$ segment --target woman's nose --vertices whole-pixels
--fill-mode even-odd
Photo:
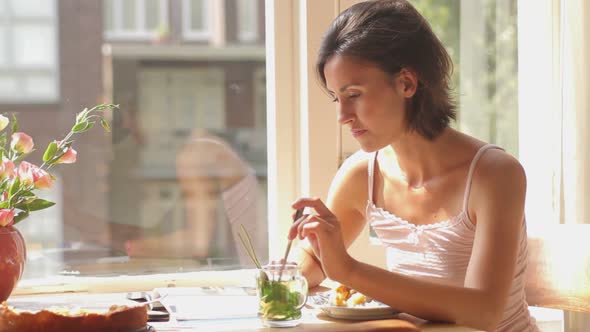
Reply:
[[[352,108],[344,103],[339,103],[337,107],[338,107],[338,123],[342,125],[347,123],[353,120],[354,116],[354,112],[353,112]]]

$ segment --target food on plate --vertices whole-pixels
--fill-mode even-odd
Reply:
[[[54,307],[35,312],[16,309],[3,302],[0,306],[0,332],[48,332],[52,331],[85,332],[127,332],[139,330],[146,327],[148,317],[147,310],[147,306],[143,305],[135,306],[113,305],[106,311],[93,311],[81,309],[72,309],[60,307]]]
[[[377,303],[372,299],[361,293],[347,286],[343,285],[340,285],[331,291],[330,298],[330,304],[337,306],[344,306],[351,307],[366,306],[372,303]]]

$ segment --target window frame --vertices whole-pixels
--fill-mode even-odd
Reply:
[[[123,1],[131,1],[129,0],[112,0],[113,7],[105,9],[108,11],[112,11],[113,29],[104,30],[104,38],[108,40],[118,41],[131,40],[151,40],[158,37],[157,27],[155,30],[148,30],[145,26],[146,21],[145,10],[145,0],[133,0],[135,5],[135,12],[137,19],[135,30],[126,30],[122,28],[123,22],[122,11]],[[169,26],[169,9],[166,0],[158,0],[160,9],[160,25],[167,27]]]
[[[9,77],[13,76],[16,80],[17,95],[0,97],[0,103],[23,104],[54,103],[60,99],[59,66],[59,55],[58,6],[58,1],[53,1],[51,5],[51,11],[50,16],[41,16],[37,15],[25,16],[18,16],[9,2],[4,2],[0,7],[4,6],[4,13],[0,15],[0,26],[4,25],[4,29],[0,31],[4,35],[5,45],[7,46],[4,50],[5,64],[0,64],[0,70]],[[47,66],[41,65],[24,65],[16,63],[15,58],[11,51],[14,49],[14,23],[28,24],[52,29],[55,38],[54,53],[54,61]],[[53,94],[47,97],[36,95],[29,95],[26,91],[26,80],[36,74],[48,78],[53,81]]]

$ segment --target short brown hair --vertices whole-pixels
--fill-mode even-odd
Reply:
[[[407,0],[375,0],[358,3],[342,12],[333,22],[325,34],[319,49],[316,70],[324,88],[326,88],[326,79],[324,69],[326,62],[335,55],[346,56],[374,63],[386,73],[392,75],[399,73],[402,68],[408,68],[417,74],[418,80],[417,92],[412,98],[406,111],[408,129],[413,130],[431,140],[437,137],[449,124],[450,120],[456,118],[456,106],[451,94],[450,84],[453,67],[450,56],[423,16]]]

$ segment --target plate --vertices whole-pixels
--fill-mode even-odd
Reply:
[[[367,320],[386,319],[395,317],[400,312],[390,307],[383,305],[385,306],[365,307],[355,307],[333,306],[321,306],[320,308],[324,313],[333,318],[351,320]]]
[[[397,310],[379,302],[371,304],[370,306],[358,306],[354,307],[336,306],[329,304],[329,292],[323,292],[325,293],[320,293],[310,296],[308,301],[311,306],[318,308],[327,315],[332,318],[350,320],[371,320],[392,318],[401,313]]]

